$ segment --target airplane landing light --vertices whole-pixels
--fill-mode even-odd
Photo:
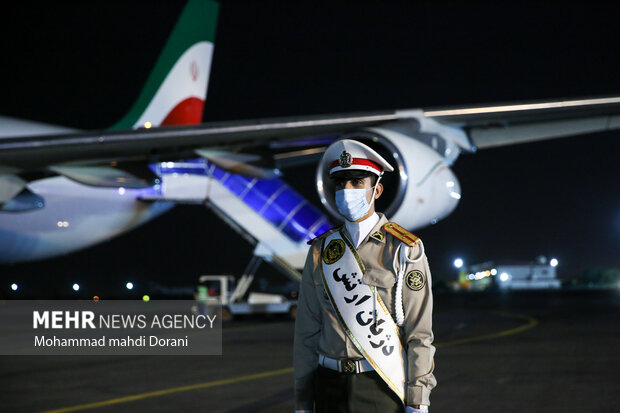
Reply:
[[[72,287],[74,291],[79,291],[80,287],[78,283],[74,283]]]
[[[14,292],[15,291],[18,289],[18,285],[16,283],[12,283],[14,284],[11,284],[11,288]]]

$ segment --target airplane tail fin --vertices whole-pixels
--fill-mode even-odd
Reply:
[[[214,42],[217,17],[219,5],[215,2],[202,0],[189,0],[181,14],[175,27],[135,103],[124,117],[110,129],[123,129],[156,126],[197,124],[202,121],[203,110],[207,92]]]

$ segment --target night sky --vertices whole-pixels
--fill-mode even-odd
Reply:
[[[528,2],[503,3],[372,2],[222,2],[220,12],[204,121],[409,108],[418,108],[579,97],[620,95],[620,38],[619,13],[606,3]],[[461,183],[463,196],[454,214],[435,225],[415,232],[423,239],[435,278],[453,279],[452,260],[459,255],[469,264],[488,260],[529,261],[540,255],[559,258],[558,276],[573,277],[587,268],[620,266],[620,169],[618,165],[619,131],[485,150],[459,158],[453,168]],[[185,2],[106,1],[62,2],[19,2],[6,12],[0,30],[2,64],[0,114],[88,129],[104,128],[116,122],[134,102]],[[3,280],[33,287],[44,285],[48,295],[60,295],[75,280],[82,280],[84,297],[131,279],[144,290],[148,280],[171,286],[191,285],[201,273],[240,273],[251,257],[251,247],[202,206],[180,207],[126,235],[75,254],[42,262],[0,267]],[[285,179],[313,201],[319,203],[313,183],[314,167],[291,170]],[[275,272],[265,264],[260,274]],[[0,289],[8,295],[8,284]]]

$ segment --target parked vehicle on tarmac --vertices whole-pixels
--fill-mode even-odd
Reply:
[[[262,314],[278,314],[287,315],[292,319],[296,318],[297,300],[292,300],[281,294],[275,294],[260,292],[247,292],[254,276],[244,275],[237,281],[233,275],[201,275],[199,279],[199,284],[195,295],[196,303],[194,311],[203,314],[210,314],[217,311],[221,305],[222,322],[229,322],[239,315]]]

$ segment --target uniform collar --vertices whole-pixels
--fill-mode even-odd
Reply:
[[[344,227],[349,238],[356,247],[357,248],[368,240],[369,236],[380,230],[383,225],[388,222],[388,221],[382,213],[375,212],[368,218],[360,222],[355,222],[345,221]]]

